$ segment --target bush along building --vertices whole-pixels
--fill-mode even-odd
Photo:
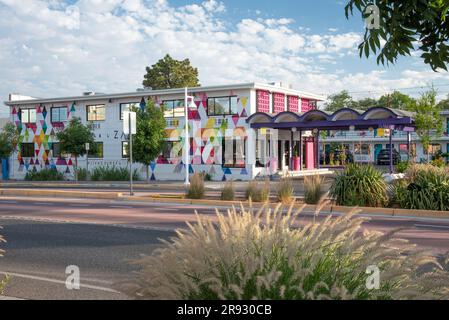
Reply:
[[[148,90],[119,94],[103,94],[87,93],[80,96],[44,99],[11,99],[5,102],[10,108],[10,119],[21,132],[18,148],[10,160],[10,179],[23,179],[27,172],[53,168],[65,174],[66,178],[71,179],[74,175],[74,158],[60,153],[56,133],[64,129],[72,117],[79,117],[83,123],[92,123],[97,146],[95,154],[78,158],[78,167],[92,169],[96,167],[128,167],[127,137],[123,132],[123,112],[133,107],[142,107],[151,99],[159,106],[163,106],[166,120],[166,149],[149,167],[151,180],[184,180],[186,167],[190,174],[198,172],[208,174],[214,181],[249,180],[259,177],[287,172],[299,174],[307,170],[316,170],[325,166],[342,164],[351,160],[355,162],[373,163],[382,149],[392,149],[418,160],[425,157],[415,134],[414,115],[408,112],[378,107],[362,112],[350,109],[343,109],[331,114],[318,110],[317,103],[325,98],[321,96],[292,89],[280,83],[272,84],[249,83],[243,84],[189,88],[188,95],[194,97],[194,101],[188,105],[189,150],[185,150],[185,93],[184,89]],[[447,149],[448,137],[443,137],[432,145],[432,151]],[[140,164],[133,164],[143,179],[146,175],[146,168]],[[387,160],[395,160],[396,153],[387,151]],[[189,156],[188,166],[185,165],[185,151]]]

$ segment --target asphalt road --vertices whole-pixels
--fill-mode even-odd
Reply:
[[[141,203],[128,203],[117,201],[106,201],[67,199],[44,199],[0,197],[0,223],[4,228],[0,231],[8,242],[0,245],[6,252],[4,257],[0,259],[0,272],[12,274],[13,278],[7,288],[6,295],[29,299],[126,299],[126,296],[113,290],[113,284],[125,279],[135,268],[127,262],[138,258],[140,254],[150,254],[159,244],[158,238],[170,238],[175,228],[185,227],[185,221],[195,221],[194,211],[213,217],[215,212],[214,208],[206,206],[194,207],[188,205]],[[383,231],[404,228],[399,235],[423,248],[430,249],[435,255],[449,251],[449,220],[378,217],[372,217],[371,221],[367,222],[363,227]],[[81,291],[68,291],[65,286],[65,268],[71,264],[80,267],[81,283]],[[309,222],[313,219],[311,215],[306,213],[299,218],[302,224]]]
[[[159,244],[158,238],[168,238],[172,233],[162,231],[142,230],[96,225],[53,223],[0,219],[0,223],[3,227],[2,233],[8,242],[1,247],[6,251],[4,257],[0,259],[0,272],[10,274],[12,278],[6,289],[5,295],[14,297],[30,299],[127,299],[126,295],[116,292],[114,284],[123,280],[136,268],[128,262],[138,258],[142,254],[150,254]],[[68,290],[65,285],[66,277],[66,267],[72,265],[79,267],[80,273],[80,290]]]

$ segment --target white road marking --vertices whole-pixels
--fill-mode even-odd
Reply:
[[[7,275],[14,277],[28,279],[52,283],[65,285],[67,283],[64,281],[42,277],[35,276],[23,274],[7,272],[0,271],[0,274]],[[85,288],[102,291],[121,294],[117,291],[110,288],[102,287],[98,286],[88,285],[80,283],[80,287]]]
[[[109,206],[109,208],[113,208],[126,209],[133,209],[133,207],[127,206]]]
[[[415,227],[422,228],[430,228],[445,229],[449,229],[449,226],[445,225],[447,226],[439,225],[431,225],[419,224],[415,224]]]

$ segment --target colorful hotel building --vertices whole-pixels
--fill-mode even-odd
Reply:
[[[188,169],[190,173],[200,172],[210,174],[213,180],[249,180],[262,176],[288,171],[314,170],[324,165],[325,154],[332,145],[339,144],[353,154],[355,162],[376,162],[376,153],[390,145],[419,159],[423,154],[416,142],[413,115],[406,112],[381,108],[373,108],[365,112],[345,108],[331,115],[317,109],[317,103],[326,98],[316,94],[294,90],[281,84],[248,83],[243,84],[189,88],[187,93],[194,98],[194,102],[188,106],[189,135],[189,162]],[[23,179],[28,171],[37,171],[46,168],[54,168],[66,174],[67,179],[73,178],[74,168],[74,157],[61,154],[56,136],[57,130],[63,130],[73,117],[79,117],[83,123],[92,123],[98,148],[96,153],[78,159],[78,168],[92,168],[102,166],[129,166],[126,144],[128,140],[123,131],[123,111],[129,110],[131,106],[143,107],[150,98],[158,105],[164,105],[166,124],[167,143],[164,152],[149,166],[151,180],[183,180],[185,175],[184,138],[185,126],[184,89],[140,90],[131,93],[113,94],[86,93],[80,96],[57,98],[16,100],[12,97],[4,103],[10,107],[10,119],[20,130],[19,146],[10,160],[10,179]],[[147,168],[139,164],[133,164],[144,179]],[[442,138],[438,143],[445,152],[449,139]]]

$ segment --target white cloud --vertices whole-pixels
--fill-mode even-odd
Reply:
[[[326,93],[350,88],[358,91],[368,88],[378,89],[384,74],[375,74],[373,79],[360,74],[345,75],[343,70],[331,73],[324,68],[355,51],[361,36],[355,33],[336,33],[320,35],[310,35],[293,26],[293,20],[287,18],[273,19],[245,19],[238,21],[233,27],[220,15],[227,10],[222,1],[212,0],[176,8],[164,0],[81,0],[70,6],[61,1],[37,0],[0,0],[0,99],[5,100],[9,92],[13,92],[42,97],[79,94],[84,91],[113,92],[131,91],[141,87],[145,66],[153,64],[167,53],[178,59],[188,58],[199,68],[201,84],[212,84],[253,81],[288,81],[295,84],[297,88],[318,93]],[[402,76],[407,78],[412,75],[406,73]]]

